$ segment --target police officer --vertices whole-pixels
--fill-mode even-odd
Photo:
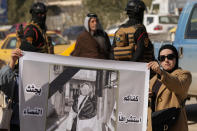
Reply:
[[[146,7],[143,1],[139,0],[129,0],[125,9],[129,18],[129,19],[125,24],[121,25],[116,33],[115,32],[115,37],[113,43],[113,47],[112,47],[114,59],[119,60],[133,61],[140,62],[149,62],[153,60],[154,60],[154,53],[153,46],[149,39],[145,26],[143,24],[143,18]]]
[[[46,23],[46,18],[47,8],[43,3],[39,2],[33,4],[30,10],[30,13],[32,16],[31,22],[26,26],[24,30],[19,30],[18,34],[21,39],[20,49],[25,50],[23,51],[28,51],[44,53],[48,53],[52,54],[53,52],[53,47],[51,43],[50,43],[46,34],[47,27],[46,26],[45,21]]]
[[[43,53],[48,53],[53,54],[53,47],[51,43],[50,43],[46,34],[47,27],[46,26],[45,21],[46,23],[46,18],[47,8],[43,3],[39,2],[33,4],[30,10],[30,12],[32,16],[31,22],[27,24],[27,26],[23,29],[24,28],[20,26],[20,28],[18,32],[17,33],[18,37],[17,46],[18,47],[22,50],[27,51]],[[13,111],[10,123],[10,131],[20,131],[19,111],[19,104],[18,87],[18,83],[15,84],[15,89],[13,99],[12,107]],[[15,67],[16,69],[16,73],[17,71],[17,67]]]

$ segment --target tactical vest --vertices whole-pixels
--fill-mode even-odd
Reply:
[[[39,31],[42,36],[44,41],[43,40],[44,44],[44,45],[40,47],[36,47],[36,48],[40,48],[40,50],[41,48],[40,53],[46,53],[53,54],[54,53],[52,44],[49,42],[47,34],[43,32],[41,28],[35,23],[31,22],[32,23],[27,24],[25,28],[23,29],[26,30],[28,26],[33,25],[34,28],[35,26],[36,30],[37,31]],[[18,34],[22,32],[18,31],[17,33],[17,42],[16,47],[19,48],[21,44],[21,40],[22,41],[20,37],[18,37],[20,35]],[[24,32],[23,33],[22,31],[23,35],[25,35]],[[39,34],[38,33],[38,32],[35,33]]]
[[[117,32],[115,34],[115,39],[114,37],[115,43],[115,47],[113,49],[114,59],[117,60],[130,60],[133,56],[134,51],[135,53],[136,48],[136,44],[134,40],[134,35],[136,31],[136,26],[133,26],[129,27],[123,27],[119,28]]]
[[[150,40],[149,39],[147,40],[149,44],[147,45],[149,46],[145,47],[147,49],[145,49],[143,54],[140,60],[138,61],[141,62],[146,62],[147,63],[151,61],[155,60],[154,53],[154,48]]]

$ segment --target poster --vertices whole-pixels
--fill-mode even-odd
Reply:
[[[103,60],[86,58],[72,57],[36,53],[28,52],[24,52],[24,56],[20,60],[19,77],[20,75],[19,91],[20,121],[21,131],[61,131],[70,130],[75,128],[78,131],[130,131],[130,129],[137,131],[145,131],[147,123],[148,92],[149,84],[149,71],[147,68],[145,63],[127,62],[114,61],[110,60]]]

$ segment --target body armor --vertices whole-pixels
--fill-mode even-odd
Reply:
[[[134,51],[135,53],[136,45],[134,41],[134,33],[136,32],[136,28],[135,26],[131,26],[129,27],[120,27],[116,33],[115,34],[115,47],[113,48],[114,58],[116,60],[129,60],[132,58]]]
[[[35,23],[32,22],[30,23],[25,27],[24,31],[20,29],[17,33],[17,47],[19,47],[23,50],[36,52],[45,53],[53,54],[53,45],[49,42],[47,34]],[[27,44],[31,44],[34,48],[33,50],[29,49],[31,48],[27,49]],[[28,32],[31,33],[27,35],[26,33],[31,30],[33,32]],[[36,35],[35,36],[33,35],[34,31]],[[31,42],[28,41],[32,40],[31,41]]]

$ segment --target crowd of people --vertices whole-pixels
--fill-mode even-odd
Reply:
[[[103,29],[98,17],[96,13],[89,13],[85,18],[84,23],[85,31],[80,34],[77,39],[75,48],[71,55],[78,57],[83,57],[99,59],[107,59],[124,61],[147,62],[147,67],[151,70],[150,81],[149,97],[148,120],[148,124],[147,131],[161,131],[165,130],[174,131],[188,131],[187,117],[185,111],[185,102],[192,77],[190,72],[182,69],[179,66],[178,53],[176,49],[173,45],[165,45],[160,48],[158,58],[155,60],[154,50],[145,27],[143,24],[143,18],[146,7],[143,1],[137,0],[129,0],[125,9],[129,18],[127,22],[119,27],[115,34],[112,47],[107,34]],[[4,125],[1,122],[0,130],[20,131],[19,110],[17,72],[18,64],[16,64],[17,60],[23,55],[21,51],[28,51],[53,54],[53,47],[49,41],[50,38],[46,35],[46,17],[47,7],[42,3],[38,2],[33,4],[30,10],[32,17],[31,22],[22,31],[18,32],[18,48],[12,52],[10,63],[8,65],[4,62],[0,60],[0,89],[11,101],[11,108],[13,111],[12,115],[9,119],[9,122]],[[92,95],[91,84],[89,83],[84,83],[80,85],[81,94],[75,101],[71,109],[69,116],[73,115],[77,116],[78,124],[80,124],[80,120],[93,120],[96,116],[96,97]],[[78,125],[75,124],[68,124],[68,130],[78,131]],[[165,115],[166,111],[173,116],[175,116],[176,120],[167,115],[159,116],[158,112]],[[87,102],[89,107],[88,109],[91,113],[82,111]],[[99,80],[99,70],[97,73],[97,77]],[[89,128],[93,131],[95,126]],[[161,119],[160,124],[157,119]],[[73,123],[74,123],[74,119],[72,119]]]

